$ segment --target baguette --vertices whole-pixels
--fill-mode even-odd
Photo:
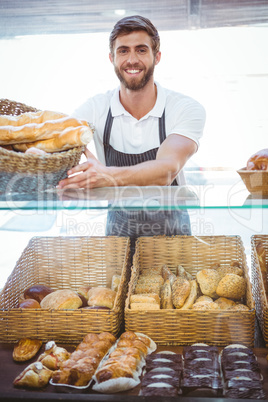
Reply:
[[[7,126],[7,125],[16,127],[19,126],[23,126],[23,125],[32,123],[39,124],[44,122],[48,120],[54,120],[62,118],[67,117],[67,115],[62,113],[46,110],[42,111],[32,112],[29,112],[23,113],[19,115],[0,115],[0,126]]]
[[[90,130],[89,126],[87,122],[76,119],[69,116],[64,115],[60,118],[46,120],[40,123],[31,122],[23,125],[14,126],[12,125],[0,125],[0,145],[7,145],[23,143],[33,143],[37,141],[50,139],[56,137],[67,128],[73,128],[83,126],[87,127]],[[17,117],[23,116],[23,115]]]
[[[85,126],[80,126],[78,127],[68,127],[58,134],[52,138],[32,142],[16,144],[13,145],[14,150],[24,152],[28,149],[34,147],[46,152],[50,153],[62,151],[75,147],[80,146],[86,145],[93,139],[93,134],[90,128]]]

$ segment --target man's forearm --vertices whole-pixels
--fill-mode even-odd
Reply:
[[[169,161],[157,160],[152,161],[147,161],[133,166],[123,167],[109,167],[107,173],[107,181],[110,175],[110,186],[130,186],[135,185],[139,186],[154,185],[158,185],[162,186],[166,185],[170,185],[175,178],[178,172],[177,166],[176,169]]]

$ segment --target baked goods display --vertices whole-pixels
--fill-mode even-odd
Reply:
[[[67,289],[60,289],[54,290],[47,286],[46,285],[38,284],[33,285],[26,289],[21,296],[17,308],[30,308],[35,309],[39,308],[52,310],[55,309],[76,309],[80,308],[101,309],[112,309],[114,305],[121,278],[121,275],[114,275],[112,279],[112,285],[113,289],[106,287],[94,287],[90,285],[82,285],[77,290]]]
[[[151,353],[156,350],[156,344],[150,338],[143,334],[126,330],[120,337],[115,346],[114,350],[109,353],[108,358],[103,360],[99,367],[94,375],[95,382],[92,387],[94,391],[105,393],[111,393],[120,392],[131,389],[138,385],[140,382],[140,376],[145,363],[146,357]]]
[[[180,264],[176,273],[172,272],[167,265],[163,265],[161,270],[147,269],[141,272],[139,276],[134,290],[134,294],[131,294],[129,300],[131,310],[158,310],[162,309],[199,310],[249,310],[244,301],[247,287],[246,281],[242,269],[236,260],[228,265],[214,264],[208,268],[199,270],[194,278]]]
[[[115,343],[116,339],[112,334],[104,332],[99,334],[90,333],[86,335],[76,349],[67,360],[62,362],[59,369],[53,372],[51,382],[53,384],[63,384],[78,387],[84,387],[89,385],[95,372],[103,358]]]
[[[182,355],[172,352],[167,351],[165,352],[160,352],[149,355],[146,359],[145,367],[141,383],[140,395],[145,396],[158,396],[173,397],[177,396],[180,392],[181,378],[183,367]]]
[[[246,346],[238,344],[233,344],[224,348],[221,353],[221,362],[224,385],[224,396],[228,398],[261,399],[265,399],[265,394],[263,388],[263,378],[260,371],[260,367],[256,357],[252,349],[246,347]]]
[[[15,116],[9,115],[0,115],[0,146],[12,146],[13,150],[24,152],[32,148],[37,149],[49,153],[58,152],[81,146],[87,145],[93,139],[93,131],[87,122],[77,119],[61,113],[45,110],[46,111],[30,112]]]

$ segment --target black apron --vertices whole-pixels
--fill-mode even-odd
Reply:
[[[170,236],[175,235],[191,235],[190,220],[187,210],[155,211],[149,211],[141,210],[135,211],[131,210],[123,211],[124,210],[114,211],[109,210],[107,218],[106,235],[121,236],[130,237],[131,245],[131,254],[133,255],[135,248],[135,242],[138,237],[164,235]],[[115,150],[110,144],[110,138],[113,119],[110,108],[109,110],[105,124],[103,140],[105,160],[107,166],[118,166],[116,167],[132,166],[150,160],[155,160],[158,148],[155,148],[139,154],[128,154]],[[160,144],[166,139],[165,120],[165,110],[162,116],[159,120],[159,136]],[[175,179],[171,185],[178,185]]]

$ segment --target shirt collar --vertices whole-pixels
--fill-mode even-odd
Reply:
[[[143,119],[149,117],[149,116],[156,117],[161,117],[163,113],[165,107],[166,99],[166,95],[164,90],[156,81],[155,83],[157,87],[157,99],[155,104],[153,108],[147,115],[143,117]],[[125,109],[121,103],[119,97],[119,92],[120,88],[119,87],[114,90],[114,91],[113,95],[111,99],[111,112],[113,117],[123,115],[130,116],[130,115]]]

